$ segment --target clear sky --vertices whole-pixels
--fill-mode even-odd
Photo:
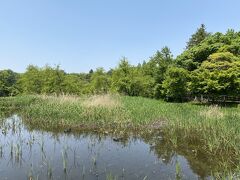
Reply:
[[[46,64],[53,65],[60,64],[62,69],[68,72],[87,72],[90,68],[103,67],[107,70],[111,67],[115,67],[122,56],[126,56],[133,65],[148,59],[157,50],[166,45],[169,46],[175,56],[182,52],[190,35],[194,33],[196,29],[203,22],[206,26],[208,31],[213,32],[219,31],[224,33],[229,27],[240,32],[240,0],[130,0],[2,0],[0,3],[0,69],[5,69],[9,68],[17,72],[23,72],[28,64],[32,64],[42,66]]]

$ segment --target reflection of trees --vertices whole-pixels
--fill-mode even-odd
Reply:
[[[207,153],[203,148],[203,144],[201,144],[199,138],[195,137],[185,137],[184,139],[178,138],[177,144],[173,144],[171,140],[168,136],[158,132],[154,132],[156,133],[149,134],[142,137],[146,143],[150,144],[150,149],[166,164],[170,163],[175,155],[181,155],[187,160],[189,165],[193,172],[201,178],[205,178],[211,176],[212,172],[217,172],[221,173],[227,169],[233,169],[235,165],[239,163],[238,159],[235,157],[231,157],[227,154],[223,152],[219,152],[215,155]]]
[[[204,148],[204,144],[200,141],[200,137],[193,134],[187,137],[182,138],[180,137],[184,137],[180,134],[177,135],[168,133],[168,135],[160,131],[151,132],[133,131],[124,131],[116,130],[108,131],[104,130],[100,131],[96,130],[95,131],[91,130],[72,131],[71,133],[64,133],[63,129],[59,128],[51,131],[48,131],[48,135],[54,139],[54,142],[60,142],[63,135],[67,138],[70,137],[74,138],[75,140],[79,140],[87,138],[91,142],[89,149],[91,152],[97,144],[103,144],[107,139],[108,143],[116,143],[124,147],[129,146],[129,143],[133,142],[141,138],[145,143],[149,144],[151,150],[162,162],[166,164],[173,163],[174,158],[178,155],[182,156],[187,160],[189,165],[193,172],[203,178],[210,176],[212,172],[221,172],[227,169],[234,169],[234,164],[240,163],[238,158],[233,156],[230,156],[222,151],[218,152],[214,155],[207,152]],[[14,134],[20,132],[22,127],[26,128],[27,132],[31,134],[33,130],[38,134],[44,131],[43,129],[39,129],[27,123],[29,121],[23,122],[11,121],[11,123],[3,122],[0,125],[4,129],[7,134],[11,132]],[[32,145],[36,141],[30,134],[30,139],[26,141],[29,146],[30,150]],[[173,138],[176,138],[177,140],[173,142]],[[116,137],[117,141],[112,140]],[[224,168],[222,167],[224,163]]]
[[[142,137],[146,143],[150,145],[150,150],[154,152],[157,156],[160,159],[166,164],[170,163],[172,159],[175,154],[175,152],[173,148],[173,145],[167,140],[162,138],[162,134],[160,133],[156,133],[156,132],[153,134],[146,134],[143,136]]]
[[[212,172],[222,172],[223,170],[230,169],[234,168],[234,163],[236,166],[237,162],[236,157],[231,156],[231,157],[223,152],[215,154],[215,155],[207,153],[207,151],[203,148],[204,146],[200,140],[199,136],[193,134],[188,137],[181,138],[181,133],[177,135],[175,134],[164,134],[160,131],[150,132],[152,133],[146,132],[121,131],[119,130],[108,131],[108,133],[104,130],[94,130],[86,130],[74,131],[69,134],[69,136],[73,136],[77,139],[86,137],[91,139],[92,142],[99,143],[109,138],[113,139],[117,137],[118,141],[113,143],[121,144],[124,147],[128,146],[130,141],[131,143],[139,138],[144,139],[144,142],[150,145],[150,150],[154,152],[158,158],[162,160],[163,163],[168,164],[172,162],[174,156],[179,155],[183,156],[187,160],[190,167],[195,174],[202,178],[206,177],[211,176]],[[55,138],[62,135],[64,129],[59,129],[55,130],[51,130],[50,132]],[[177,138],[176,143],[173,143],[172,138]],[[30,130],[37,129],[33,126],[31,126]],[[222,168],[224,163],[225,169]],[[27,126],[29,128],[28,123]]]

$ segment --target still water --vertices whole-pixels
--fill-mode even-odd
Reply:
[[[210,179],[210,172],[200,166],[205,162],[197,162],[200,160],[192,158],[191,151],[188,156],[179,154],[169,147],[162,136],[159,135],[147,137],[143,137],[131,135],[123,139],[118,139],[112,135],[94,133],[48,132],[37,130],[30,130],[17,115],[15,115],[1,122],[0,141],[0,179],[18,180],[35,179],[87,179],[132,179],[130,180],[139,179],[143,180],[152,179],[174,179],[178,178],[185,179]]]

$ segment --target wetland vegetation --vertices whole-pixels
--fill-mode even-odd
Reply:
[[[159,178],[182,179],[236,179],[240,178],[240,109],[239,105],[240,83],[240,33],[230,29],[224,34],[219,32],[212,34],[207,32],[203,24],[190,39],[184,52],[174,59],[169,48],[165,47],[158,51],[148,60],[135,66],[130,64],[126,58],[122,59],[117,67],[106,72],[102,67],[88,73],[66,73],[58,66],[54,67],[46,66],[42,68],[30,65],[24,73],[16,73],[11,70],[0,70],[0,115],[1,119],[0,154],[0,174],[4,177],[28,179],[72,179],[76,178],[89,179],[155,179]],[[230,96],[235,102],[225,103],[225,98]],[[215,103],[224,95],[224,102]],[[12,174],[12,170],[17,172]]]
[[[1,107],[8,110],[7,115],[15,113],[21,117],[26,127],[32,130],[56,131],[64,133],[88,132],[93,132],[101,134],[105,136],[113,136],[112,141],[120,142],[135,135],[143,139],[147,137],[150,144],[155,144],[155,151],[162,151],[161,145],[157,143],[163,141],[174,150],[188,158],[196,164],[197,168],[204,169],[205,165],[209,168],[206,177],[213,174],[222,176],[225,175],[236,175],[233,173],[239,173],[240,153],[240,120],[240,110],[239,106],[233,107],[223,107],[216,105],[200,105],[193,103],[169,103],[162,101],[140,97],[132,97],[113,95],[104,95],[80,97],[68,96],[29,96],[9,97],[1,99]],[[197,158],[201,162],[196,162]],[[156,139],[159,137],[163,139]]]

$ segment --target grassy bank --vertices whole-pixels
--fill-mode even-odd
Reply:
[[[3,98],[0,99],[0,105],[2,113],[7,109],[17,110],[30,125],[50,130],[54,128],[76,128],[111,130],[118,129],[123,130],[134,129],[151,132],[154,129],[162,129],[164,134],[169,137],[172,144],[177,147],[182,146],[192,147],[193,153],[195,147],[199,147],[200,154],[219,155],[219,158],[226,157],[234,165],[239,164],[240,150],[240,107],[223,107],[215,106],[195,105],[191,103],[167,103],[162,101],[138,97],[115,96],[110,95],[83,97],[60,96],[62,97],[46,96],[26,96]]]

